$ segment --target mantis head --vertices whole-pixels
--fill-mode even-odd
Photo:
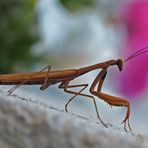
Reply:
[[[137,51],[128,57],[127,59],[123,60],[122,59],[114,60],[107,61],[106,64],[108,66],[113,65],[117,65],[120,71],[122,71],[123,67],[123,64],[132,59],[140,55],[148,52],[148,46],[146,47],[145,47]]]
[[[122,71],[123,68],[123,64],[125,62],[121,59],[119,59],[115,62],[117,62],[117,65],[120,71]]]

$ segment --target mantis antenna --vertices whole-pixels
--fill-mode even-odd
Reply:
[[[148,45],[147,47],[145,47],[137,51],[133,54],[129,56],[125,61],[124,59],[124,62],[128,62],[127,61],[132,59],[138,56],[147,52],[148,52],[148,50],[145,49],[148,49]]]

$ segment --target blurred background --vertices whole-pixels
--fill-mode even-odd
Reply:
[[[120,0],[21,0],[0,0],[0,74],[11,73],[38,71],[51,64],[51,70],[59,70],[73,68],[78,68],[106,61],[108,60],[121,58],[125,59],[131,54],[141,48],[148,46],[148,21],[147,17],[148,13],[148,0],[125,0],[124,2]],[[146,115],[148,112],[148,100],[147,96],[148,84],[148,72],[147,68],[148,60],[148,54],[144,54],[124,64],[123,72],[119,72],[116,66],[108,68],[108,73],[102,91],[109,94],[126,98],[131,104],[131,125],[136,133],[148,135],[147,129],[148,119]],[[64,109],[64,106],[72,96],[58,89],[58,85],[51,86],[45,91],[39,91],[39,86],[22,86],[17,92],[21,90],[34,94],[36,94],[44,101],[61,109]],[[119,126],[125,115],[125,109],[117,107],[112,108],[96,97],[99,111],[103,120],[114,125]],[[81,115],[85,116],[97,121],[94,107],[92,101],[83,97],[77,97],[69,106],[69,111]],[[74,80],[71,84],[78,84],[87,83],[91,85],[93,81],[99,72],[99,69]],[[87,89],[85,93],[89,93],[89,89]],[[9,90],[9,86],[5,88]],[[79,91],[79,89],[75,89],[75,91]]]

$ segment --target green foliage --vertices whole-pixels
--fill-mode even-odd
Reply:
[[[38,36],[36,26],[36,15],[34,7],[36,1],[34,0],[0,0],[0,73],[8,73],[13,71],[18,68],[16,67],[30,66],[35,59],[31,53],[30,50],[32,45],[38,40]]]
[[[77,11],[87,8],[93,8],[96,4],[96,0],[60,0],[63,5],[69,10],[73,12],[73,11]]]

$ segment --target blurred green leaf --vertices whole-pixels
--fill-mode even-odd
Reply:
[[[8,73],[13,71],[18,68],[16,67],[30,66],[35,61],[35,57],[31,54],[31,48],[34,43],[39,39],[37,31],[37,23],[35,9],[34,9],[36,2],[36,0],[1,0],[0,3],[0,73]]]
[[[96,0],[60,0],[61,2],[68,10],[73,12],[81,10],[87,8],[91,8],[95,7],[96,3]]]

